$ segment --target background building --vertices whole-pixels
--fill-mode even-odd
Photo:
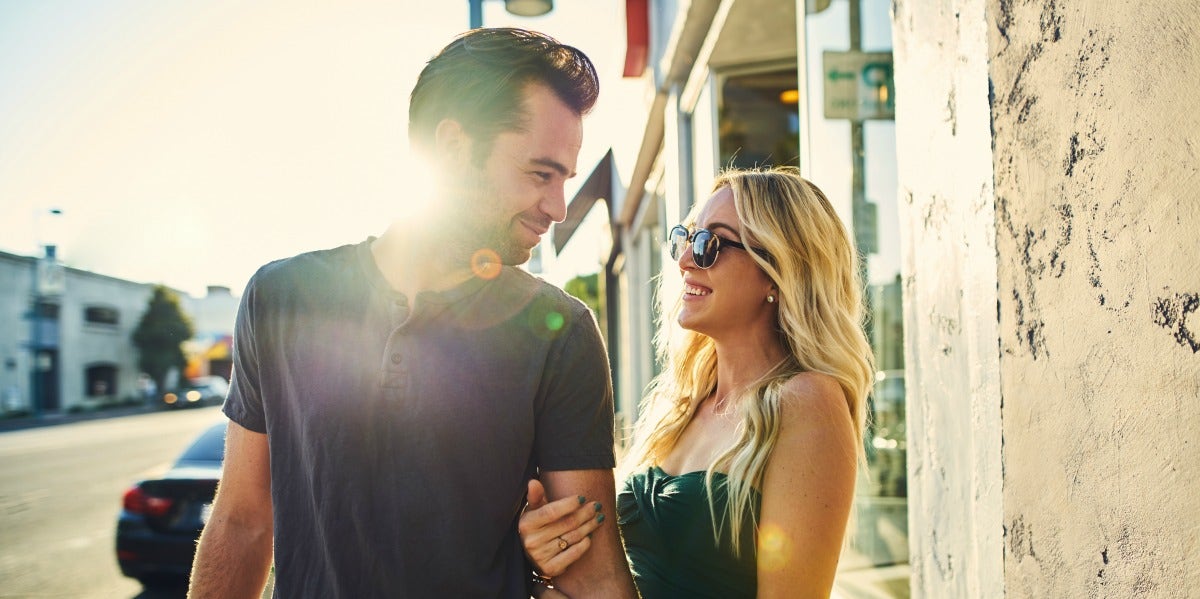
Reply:
[[[208,286],[205,297],[195,298],[181,293],[181,306],[190,315],[195,331],[194,337],[185,344],[184,349],[189,361],[185,374],[188,378],[209,375],[217,375],[229,382],[232,371],[232,335],[239,302],[227,286]]]
[[[100,407],[117,402],[136,400],[140,395],[138,353],[130,338],[147,306],[154,286],[67,267],[55,261],[51,245],[45,257],[36,258],[0,252],[0,415],[29,412],[47,414]],[[198,335],[185,345],[191,375],[218,374],[228,378],[228,355],[219,353],[223,345],[227,350],[238,303],[226,287],[210,288],[207,296],[195,299],[179,291],[182,306],[192,319]]]
[[[654,280],[671,263],[661,250],[666,231],[709,194],[708,184],[720,167],[794,163],[827,193],[852,231],[863,256],[870,316],[868,331],[880,364],[867,447],[871,467],[856,504],[857,527],[843,561],[836,592],[845,597],[989,597],[1187,596],[1200,586],[1199,512],[1189,445],[1200,433],[1200,346],[1193,331],[1197,308],[1200,210],[1188,192],[1197,174],[1200,119],[1186,101],[1200,86],[1200,15],[1191,1],[1113,7],[1085,1],[1015,2],[964,0],[937,3],[878,0],[627,0],[626,76],[642,80],[647,101],[576,196],[553,242],[560,251],[589,210],[603,211],[612,242],[604,264],[607,330],[621,420],[635,419],[638,399],[654,374]]]

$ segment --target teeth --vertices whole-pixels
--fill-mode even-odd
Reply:
[[[685,293],[689,295],[702,296],[709,295],[710,291],[691,286],[685,286]]]

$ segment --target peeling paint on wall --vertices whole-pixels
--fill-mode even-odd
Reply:
[[[1051,275],[1057,278],[1062,277],[1066,267],[1066,261],[1062,256],[1062,252],[1070,242],[1073,228],[1073,207],[1067,203],[1053,206],[1058,218],[1058,239],[1050,254],[1049,263],[1049,268]]]
[[[951,87],[947,99],[946,108],[947,116],[946,121],[950,126],[950,132],[952,136],[957,135],[957,124],[956,91],[954,87]]]
[[[1070,136],[1068,153],[1064,163],[1064,171],[1067,178],[1075,175],[1076,166],[1083,161],[1096,158],[1104,151],[1104,141],[1098,137],[1095,124],[1092,124],[1090,129],[1081,140],[1079,133],[1074,133]]]
[[[1181,294],[1177,293],[1169,297],[1160,297],[1155,300],[1153,308],[1153,323],[1169,331],[1179,345],[1189,349],[1194,353],[1200,351],[1200,342],[1189,324],[1190,317],[1200,309],[1200,294],[1194,293]]]
[[[1036,559],[1037,555],[1033,543],[1033,531],[1026,523],[1024,517],[1018,517],[1005,527],[1005,537],[1007,541],[1010,553],[1015,560],[1020,561],[1027,557]]]

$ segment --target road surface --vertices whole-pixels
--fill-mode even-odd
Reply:
[[[13,598],[111,599],[115,598],[164,599],[182,596],[184,589],[143,590],[139,582],[121,576],[114,553],[114,531],[123,493],[137,479],[162,473],[199,432],[224,417],[216,406],[196,409],[146,413],[0,433],[0,597]]]

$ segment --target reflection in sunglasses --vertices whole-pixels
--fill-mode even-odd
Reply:
[[[678,261],[686,247],[690,244],[692,249],[692,258],[698,268],[705,269],[712,267],[716,261],[721,249],[726,246],[747,251],[747,247],[739,242],[719,236],[704,228],[696,229],[693,233],[682,225],[677,225],[670,230],[667,242],[671,258]],[[765,259],[769,260],[769,256],[763,249],[751,247],[750,249]]]

